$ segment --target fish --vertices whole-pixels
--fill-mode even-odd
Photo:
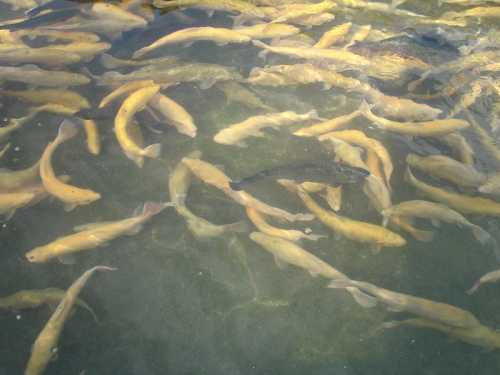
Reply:
[[[51,195],[62,201],[65,205],[65,209],[69,211],[80,205],[87,205],[101,198],[101,194],[88,189],[84,189],[71,185],[66,184],[57,178],[52,166],[52,157],[59,145],[72,138],[77,134],[78,130],[77,126],[69,120],[64,120],[60,125],[57,137],[47,145],[40,159],[40,176],[44,187]]]
[[[74,64],[80,62],[81,58],[78,54],[67,52],[52,46],[48,47],[32,48],[26,45],[14,44],[0,44],[0,63],[9,64],[37,64],[60,67],[61,66]]]
[[[378,127],[384,130],[390,131],[402,134],[426,136],[437,136],[446,135],[469,127],[470,125],[466,120],[458,119],[444,119],[416,122],[399,122],[383,118],[384,117],[377,116],[372,112],[367,102],[363,102],[359,110],[362,114],[365,117]]]
[[[481,325],[478,319],[470,312],[454,306],[447,304],[392,291],[382,288],[370,283],[346,279],[331,281],[328,288],[335,288],[356,287],[365,293],[375,298],[379,302],[387,306],[389,310],[397,312],[404,312],[413,314],[419,317],[451,327],[472,329]]]
[[[111,43],[101,42],[72,42],[72,43],[61,45],[54,45],[51,47],[60,51],[65,55],[70,53],[78,55],[82,61],[87,62],[91,61],[98,55],[109,50],[111,47]]]
[[[348,51],[340,49],[329,48],[327,49],[322,49],[313,47],[309,48],[279,47],[269,45],[257,40],[252,40],[252,42],[256,47],[264,49],[266,51],[302,59],[329,61],[358,68],[362,68],[370,65],[370,61],[364,57]],[[265,56],[265,54],[261,54],[260,56]]]
[[[103,266],[96,266],[84,272],[68,289],[65,295],[46,324],[37,337],[33,345],[30,357],[27,364],[24,375],[39,375],[43,374],[49,363],[57,353],[57,345],[63,329],[77,300],[79,294],[91,276],[97,271],[114,271],[114,268]]]
[[[101,144],[98,127],[94,120],[82,120],[83,127],[85,131],[86,135],[86,142],[87,148],[90,153],[94,155],[99,155],[101,148]]]
[[[266,220],[265,215],[261,214],[258,210],[250,207],[246,207],[246,214],[250,220],[260,232],[269,236],[282,238],[289,241],[296,242],[305,239],[316,241],[322,238],[324,238],[327,236],[311,234],[307,234],[300,230],[286,229],[276,227],[270,224]]]
[[[39,171],[40,159],[35,164],[25,169],[17,170],[13,171],[6,168],[0,168],[0,190],[15,190],[27,185],[31,184],[40,180],[40,175]]]
[[[313,46],[316,48],[328,48],[333,45],[341,43],[349,32],[352,26],[352,22],[346,22],[335,26],[323,34],[316,44]]]
[[[394,328],[403,325],[408,325],[417,327],[428,328],[442,332],[450,336],[451,338],[460,340],[467,343],[485,348],[487,350],[492,350],[500,348],[500,335],[495,330],[483,325],[471,328],[452,327],[441,323],[426,319],[418,318],[408,319],[400,321],[392,321],[383,323],[383,328]]]
[[[140,147],[129,134],[129,124],[133,119],[134,115],[145,107],[152,98],[160,91],[160,85],[151,85],[133,92],[123,102],[115,118],[114,124],[115,134],[118,141],[122,149],[127,157],[136,163],[137,166],[142,167],[144,162],[144,157],[153,158],[158,158],[161,151],[161,144],[153,144],[144,148]]]
[[[247,36],[252,39],[267,39],[284,38],[292,36],[300,33],[300,29],[292,25],[285,24],[281,23],[261,23],[250,26],[234,28],[234,31],[240,34]]]
[[[478,191],[482,193],[496,195],[500,195],[500,173],[494,173],[494,174],[487,176],[486,180],[482,185],[478,187]]]
[[[13,66],[4,66],[0,67],[0,82],[7,81],[24,83],[37,86],[56,87],[60,88],[65,87],[86,85],[92,81],[86,76],[78,73],[66,72],[67,71],[45,70],[40,68],[35,65],[27,64],[29,65]]]
[[[326,278],[335,280],[340,279],[348,279],[348,277],[308,251],[300,247],[294,243],[281,238],[275,237],[259,232],[252,232],[249,236],[251,240],[262,246],[266,250],[272,254],[278,267],[283,268],[285,265],[290,264],[303,269],[310,273],[312,277],[322,276]],[[356,288],[345,288],[357,302],[366,307],[372,307],[374,302],[371,298],[361,292]]]
[[[215,166],[209,163],[199,159],[188,158],[184,157],[182,161],[191,171],[193,174],[207,184],[216,187],[240,205],[253,208],[264,214],[288,221],[309,221],[315,218],[311,215],[301,213],[293,214],[281,209],[269,205],[257,199],[244,191],[236,191],[230,188],[231,179]]]
[[[451,109],[448,114],[448,117],[453,117],[457,115],[465,109],[466,109],[473,105],[481,95],[483,93],[483,89],[487,86],[487,81],[481,79],[477,79],[470,84],[470,90],[460,97],[460,98],[456,103]]]
[[[357,29],[352,36],[350,41],[344,47],[344,49],[347,49],[352,46],[359,42],[361,42],[367,38],[372,28],[373,27],[369,24],[365,25],[361,25],[357,26]]]
[[[300,22],[304,17],[315,16],[328,12],[334,9],[338,6],[334,1],[325,0],[314,4],[301,3],[293,4],[287,4],[277,7],[278,11],[277,14],[273,15],[272,23],[288,22],[292,23],[296,22]]]
[[[228,28],[202,27],[193,27],[179,30],[162,37],[151,44],[136,51],[133,55],[133,59],[138,59],[151,52],[161,47],[172,44],[183,43],[192,43],[196,41],[212,41],[220,45],[224,45],[230,43],[248,43],[251,39],[250,37]]]
[[[499,281],[500,279],[500,270],[495,270],[485,274],[477,280],[471,288],[466,291],[466,293],[470,295],[476,292],[483,284],[490,283],[494,283]]]
[[[464,11],[458,12],[452,11],[446,12],[440,16],[441,18],[450,20],[461,19],[472,17],[476,20],[480,20],[483,18],[500,18],[500,6],[477,6],[479,7],[470,8]]]
[[[335,187],[327,185],[325,189],[325,193],[321,195],[325,200],[329,206],[333,211],[337,212],[341,209],[342,205],[343,185],[342,185]]]
[[[64,298],[66,291],[56,288],[46,288],[42,289],[22,290],[5,297],[0,297],[0,309],[16,310],[33,309],[45,304],[55,308],[60,301]],[[99,322],[97,317],[94,311],[86,302],[79,298],[77,298],[75,302],[76,305],[88,311],[92,316],[96,322]]]
[[[132,217],[116,221],[91,223],[78,226],[74,228],[76,232],[59,238],[47,244],[33,248],[25,254],[25,258],[31,263],[45,263],[58,257],[62,262],[66,262],[67,256],[83,251],[105,246],[111,241],[124,235],[135,235],[141,230],[144,224],[167,207],[171,206],[171,203],[146,202],[139,213],[133,215]]]
[[[442,155],[433,155],[422,157],[411,153],[407,155],[406,161],[409,166],[424,172],[432,176],[446,180],[459,186],[477,188],[486,182],[486,176],[482,173],[478,171],[472,166],[464,164],[449,157]]]
[[[39,28],[37,29],[21,30],[17,30],[12,32],[13,36],[17,38],[26,38],[31,40],[40,37],[46,38],[50,40],[50,41],[61,40],[73,42],[80,42],[93,43],[98,42],[102,39],[96,34],[91,32],[62,31]]]
[[[269,127],[276,129],[278,129],[283,126],[288,126],[298,122],[310,120],[319,119],[318,113],[314,110],[312,110],[303,114],[299,114],[292,111],[288,111],[263,115],[253,116],[248,118],[242,122],[238,123],[232,124],[216,133],[213,138],[216,143],[228,145],[233,145],[241,147],[247,147],[245,139],[249,137],[264,137],[264,133],[262,133],[261,129]]]
[[[476,133],[479,142],[485,151],[493,157],[497,164],[500,164],[500,150],[497,146],[497,142],[493,139],[487,131],[481,127],[467,111],[464,112],[468,115],[468,119],[471,125],[472,130]]]
[[[289,190],[296,193],[306,206],[321,222],[334,231],[347,238],[354,241],[371,244],[374,252],[379,252],[382,247],[401,247],[406,245],[406,240],[399,235],[381,226],[361,221],[354,220],[346,217],[338,215],[331,211],[325,210],[320,206],[302,189],[295,184],[285,180],[278,181]]]
[[[382,215],[384,219],[383,224],[385,226],[390,218],[394,215],[400,217],[419,218],[430,219],[436,226],[440,222],[444,222],[458,225],[470,229],[477,240],[483,245],[491,241],[492,239],[489,233],[479,226],[472,223],[459,213],[452,209],[442,204],[420,200],[412,200],[403,202],[384,209]]]
[[[80,11],[77,9],[67,9],[38,15],[28,18],[24,20],[12,23],[1,25],[0,29],[12,30],[16,30],[32,28],[50,26],[51,24],[65,21],[79,15]]]
[[[103,53],[99,58],[100,64],[105,68],[109,70],[118,68],[129,67],[136,67],[156,65],[161,66],[172,66],[180,61],[177,56],[164,56],[156,58],[148,59],[135,60],[129,59],[120,59],[109,54]]]
[[[55,11],[65,9],[72,9],[78,7],[75,3],[71,1],[58,1],[51,0],[47,1],[43,1],[38,4],[35,0],[33,5],[29,7],[29,9],[25,11],[25,15],[29,17],[35,16],[43,12],[48,10]]]
[[[17,11],[21,9],[28,9],[34,7],[38,5],[35,0],[1,0],[0,2],[9,5],[10,7],[13,11]]]
[[[2,127],[0,127],[0,141],[2,141],[8,138],[11,134],[12,133],[18,130],[25,124],[34,117],[35,114],[34,111],[23,117],[15,119],[10,119],[8,124]]]
[[[5,220],[9,220],[15,213],[17,209],[24,207],[30,203],[35,196],[33,193],[25,192],[11,192],[13,193],[5,192],[0,192],[0,215],[5,215]]]
[[[293,132],[294,135],[302,137],[309,137],[318,136],[332,131],[339,130],[343,128],[350,123],[355,119],[362,115],[362,111],[358,109],[348,114],[341,115],[323,122],[306,127],[301,128]]]
[[[170,200],[174,205],[176,209],[181,206],[185,206],[185,200],[187,196],[187,193],[191,184],[191,178],[192,174],[189,168],[181,161],[177,164],[173,170],[169,175],[168,182]],[[202,154],[200,150],[195,150],[186,155],[187,158],[192,159],[197,159],[201,158]]]
[[[475,155],[474,151],[467,141],[465,137],[460,134],[456,133],[452,133],[445,136],[439,137],[438,140],[444,143],[451,148],[456,157],[464,164],[470,166],[474,166]]]
[[[412,173],[408,166],[405,175],[405,180],[427,196],[434,200],[444,204],[449,207],[465,214],[474,214],[496,216],[500,216],[500,204],[490,199],[479,197],[473,197],[453,192],[448,190],[433,186],[417,179]]]
[[[115,85],[138,80],[152,80],[158,84],[176,84],[186,82],[196,82],[201,89],[207,89],[213,86],[216,82],[231,81],[241,81],[242,77],[234,68],[216,64],[194,63],[184,63],[166,67],[158,66],[153,69],[147,67],[127,74],[123,74],[113,71],[109,71],[98,77],[94,77],[99,85]],[[0,68],[0,80],[2,72]]]
[[[185,108],[175,101],[163,94],[159,93],[152,97],[148,104],[149,107],[152,108],[154,112],[161,116],[161,119],[168,124],[173,126],[177,129],[179,133],[184,134],[192,138],[196,136],[197,128],[192,117]]]
[[[336,163],[332,161],[314,161],[295,164],[284,165],[260,171],[255,174],[237,181],[231,181],[229,185],[232,189],[238,191],[242,190],[247,186],[265,178],[271,178],[275,179],[279,178],[292,179],[299,183],[307,181],[314,182],[327,183],[336,186],[344,184],[354,184],[363,180],[369,173],[366,169],[348,166],[344,164]]]
[[[335,162],[347,164],[349,166],[363,170],[368,172],[368,167],[363,160],[362,155],[363,150],[358,147],[354,146],[343,140],[331,137],[324,141],[327,141],[327,145],[331,146],[333,151],[335,154]]]
[[[5,192],[11,192],[32,194],[34,197],[23,207],[30,207],[35,205],[47,198],[51,196],[50,195],[45,188],[42,182],[35,182],[15,189],[16,190],[8,190]],[[64,183],[68,183],[70,180],[70,176],[66,175],[58,175],[57,179]]]
[[[139,80],[137,81],[133,81],[125,83],[119,86],[103,98],[100,102],[98,106],[99,110],[108,106],[112,103],[126,95],[143,88],[154,85],[154,80]]]
[[[254,18],[264,18],[265,16],[264,12],[259,7],[247,2],[239,0],[153,0],[153,6],[161,9],[175,7],[192,7],[207,10],[211,13],[214,11],[223,11],[233,13],[240,13],[247,16],[251,16]]]
[[[390,187],[390,180],[394,167],[389,153],[382,143],[377,140],[366,136],[362,131],[356,130],[342,130],[338,131],[335,131],[324,134],[318,137],[319,142],[332,138],[340,139],[349,143],[357,145],[374,152],[382,163],[384,172],[385,181],[389,189]]]
[[[226,98],[227,102],[231,102],[235,103],[242,104],[250,108],[254,108],[261,109],[271,112],[277,111],[271,107],[263,102],[261,98],[252,91],[241,84],[237,82],[229,81],[224,81],[216,84],[217,89],[221,90],[224,94]]]
[[[89,109],[91,106],[88,100],[77,92],[69,90],[53,89],[39,89],[35,90],[0,90],[1,94],[17,98],[31,103],[40,104],[57,104],[80,110],[83,109]]]

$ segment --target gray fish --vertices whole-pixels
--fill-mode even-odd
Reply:
[[[246,186],[265,178],[284,179],[292,179],[298,183],[307,182],[327,183],[334,186],[345,184],[351,184],[360,182],[370,174],[367,170],[361,168],[353,167],[343,164],[336,163],[332,161],[317,161],[315,162],[308,162],[297,164],[280,166],[264,170],[253,175],[240,180],[231,182],[230,185],[233,190],[242,190]]]

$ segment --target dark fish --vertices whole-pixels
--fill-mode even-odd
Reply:
[[[78,9],[67,9],[69,10],[64,10],[52,12],[47,14],[44,14],[27,19],[27,20],[11,24],[8,24],[0,26],[0,31],[1,29],[10,30],[15,30],[35,28],[35,27],[51,25],[51,24],[67,20],[79,14],[80,13]]]
[[[42,5],[37,6],[26,11],[25,15],[29,17],[33,17],[37,15],[46,10],[50,10],[57,11],[65,9],[70,9],[79,7],[79,4],[72,1],[54,0],[49,2]]]
[[[265,178],[277,178],[292,179],[299,183],[306,182],[310,182],[327,183],[334,186],[357,183],[361,181],[370,174],[367,170],[333,162],[307,162],[302,164],[298,164],[281,166],[261,171],[253,175],[240,180],[231,182],[230,185],[233,190],[242,190],[245,186]]]

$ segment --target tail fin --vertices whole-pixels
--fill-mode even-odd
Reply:
[[[175,205],[171,202],[155,202],[149,201],[144,203],[142,211],[141,216],[151,217],[156,215],[158,214],[166,208]]]
[[[491,240],[491,235],[485,230],[479,226],[475,225],[474,224],[471,228],[473,235],[477,241],[478,240],[483,246]]]
[[[143,150],[143,155],[150,158],[154,158],[155,159],[159,157],[161,152],[161,144],[154,144],[147,147]]]
[[[72,138],[77,135],[78,131],[78,128],[76,124],[68,120],[64,120],[60,125],[59,128],[57,138],[56,137],[57,142],[61,143],[66,141]]]
[[[478,280],[470,289],[465,292],[469,295],[471,295],[477,291],[482,284],[480,280]]]

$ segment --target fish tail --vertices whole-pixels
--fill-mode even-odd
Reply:
[[[147,47],[144,47],[134,52],[132,56],[132,59],[139,59],[143,57],[148,51]]]
[[[61,143],[74,137],[78,132],[78,128],[76,124],[68,120],[65,120],[60,124],[57,137],[57,142]]]
[[[155,159],[159,157],[161,152],[161,144],[152,144],[144,149],[143,151],[143,155],[147,157]]]
[[[471,295],[477,291],[481,285],[481,283],[479,279],[471,288],[466,291],[466,294]]]
[[[241,233],[245,233],[249,231],[249,227],[247,223],[244,221],[240,221],[233,223],[224,225],[225,230],[229,232]]]
[[[171,202],[155,202],[149,201],[144,203],[142,211],[141,216],[150,217],[154,216],[158,214],[166,208],[175,205]]]
[[[485,230],[479,226],[475,225],[471,226],[472,233],[476,240],[478,240],[483,246],[491,240],[491,235]]]
[[[377,299],[373,297],[368,295],[357,288],[353,287],[347,287],[346,289],[351,295],[357,303],[361,306],[365,308],[372,308],[376,306],[377,304]]]

